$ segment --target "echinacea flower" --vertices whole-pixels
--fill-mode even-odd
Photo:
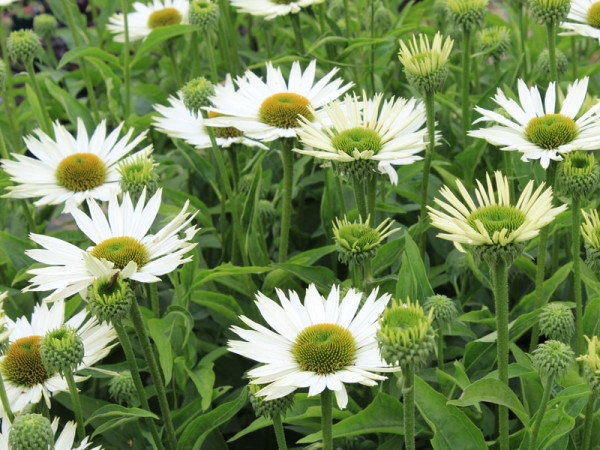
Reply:
[[[153,0],[148,4],[138,2],[134,2],[132,6],[133,11],[127,14],[129,37],[130,42],[144,39],[156,28],[164,27],[181,24],[189,24],[189,0]],[[109,20],[107,27],[109,31],[115,35],[115,41],[123,43],[125,39],[124,35],[125,31],[124,16],[122,13],[115,13]]]
[[[248,13],[257,16],[262,16],[267,20],[273,19],[278,16],[298,13],[303,8],[316,4],[322,3],[326,0],[231,0],[232,6],[238,7],[240,12]]]
[[[342,169],[346,168],[353,173],[360,167],[361,171],[373,172],[376,168],[389,176],[393,184],[397,184],[398,176],[392,166],[410,164],[423,158],[415,154],[425,150],[427,130],[423,126],[426,120],[424,104],[413,99],[393,98],[383,101],[383,94],[377,94],[374,98],[369,100],[364,92],[362,98],[347,95],[343,101],[337,100],[323,106],[321,115],[310,109],[315,121],[301,118],[301,127],[296,131],[305,149],[294,149],[296,152],[339,163]]]
[[[593,0],[572,0],[569,13],[565,22],[561,22],[561,27],[571,31],[560,33],[563,35],[579,35],[587,37],[591,37],[600,40],[600,2]]]
[[[7,197],[16,198],[38,198],[35,205],[53,205],[65,203],[65,213],[88,199],[106,201],[121,192],[119,182],[121,177],[118,170],[119,163],[145,138],[145,132],[130,140],[133,133],[132,128],[119,140],[119,135],[124,124],[122,123],[107,136],[106,122],[102,121],[89,139],[83,120],[78,118],[77,135],[73,136],[58,121],[54,125],[55,140],[40,130],[33,131],[38,137],[31,135],[24,138],[27,148],[36,158],[13,153],[14,160],[0,160],[3,169],[17,185],[8,187]],[[134,157],[141,154],[149,155],[153,148],[149,146],[129,157]]]
[[[228,345],[230,351],[262,363],[259,367],[252,369],[248,372],[252,384],[266,385],[255,394],[269,400],[284,397],[299,388],[309,388],[308,396],[317,395],[327,388],[335,393],[338,406],[343,409],[347,405],[348,397],[345,384],[356,383],[371,386],[386,378],[375,373],[396,370],[383,361],[375,337],[378,327],[378,319],[390,299],[390,294],[385,294],[378,298],[378,289],[373,290],[360,308],[362,294],[351,289],[340,302],[340,288],[333,286],[326,300],[317,290],[313,284],[307,289],[303,305],[296,291],[290,291],[288,296],[278,289],[279,304],[260,293],[256,294],[256,304],[264,319],[274,331],[263,326],[244,316],[239,317],[251,330],[235,326],[231,329],[244,340],[229,340]]]
[[[586,97],[589,78],[586,77],[570,85],[560,111],[556,113],[556,102],[555,83],[549,83],[544,102],[537,87],[528,88],[523,80],[519,80],[518,85],[520,106],[515,100],[507,98],[500,88],[493,100],[506,111],[509,118],[500,113],[479,107],[475,108],[482,116],[473,123],[487,121],[497,123],[490,127],[468,132],[470,136],[480,138],[506,151],[521,151],[523,161],[539,159],[543,168],[547,168],[552,160],[561,160],[564,153],[576,150],[600,150],[600,134],[596,131],[600,125],[600,101],[579,117],[579,113]]]
[[[188,206],[187,202],[177,216],[155,234],[148,234],[154,222],[161,204],[162,191],[160,188],[147,204],[145,190],[141,195],[135,208],[128,193],[124,195],[122,204],[115,198],[109,201],[107,218],[96,201],[88,201],[90,216],[78,209],[71,211],[77,226],[94,244],[85,251],[61,239],[32,233],[29,238],[44,248],[28,250],[26,255],[48,266],[29,270],[34,276],[28,289],[36,291],[55,291],[46,299],[50,301],[61,298],[65,298],[79,292],[84,298],[87,289],[96,279],[109,277],[120,271],[123,277],[143,283],[150,283],[160,281],[159,276],[172,272],[180,265],[190,260],[191,256],[185,256],[197,245],[190,242],[198,230],[190,224],[195,215],[187,212]]]
[[[534,191],[533,180],[529,181],[515,205],[511,205],[508,179],[498,170],[494,174],[496,189],[488,173],[486,177],[486,187],[478,179],[476,191],[477,205],[460,180],[455,181],[463,200],[459,199],[446,185],[439,191],[444,200],[436,198],[434,202],[446,211],[438,211],[428,205],[429,213],[433,225],[443,231],[438,237],[452,241],[458,250],[464,252],[463,244],[474,246],[504,246],[529,240],[538,235],[541,228],[548,224],[560,213],[567,209],[566,205],[554,208],[552,204],[553,194],[551,187],[545,188],[544,182]]]
[[[27,405],[37,403],[43,398],[49,408],[51,393],[68,390],[67,380],[57,373],[49,372],[42,362],[40,351],[42,339],[49,332],[60,328],[64,325],[71,327],[81,339],[84,349],[83,362],[77,367],[76,371],[91,367],[109,353],[112,347],[111,343],[116,339],[116,333],[109,324],[100,324],[94,317],[86,320],[87,312],[83,311],[76,314],[66,321],[64,300],[59,300],[50,307],[45,303],[36,305],[30,319],[24,316],[14,321],[8,319],[7,328],[10,332],[8,349],[0,359],[0,368],[4,381],[10,406],[13,412],[22,411]],[[85,379],[75,375],[76,381]]]
[[[247,71],[242,77],[236,77],[237,91],[224,95],[216,95],[211,100],[215,106],[207,109],[221,115],[206,121],[207,125],[217,127],[232,127],[245,133],[248,137],[266,142],[281,138],[294,138],[302,117],[308,120],[314,120],[314,115],[310,108],[317,109],[337,98],[353,86],[353,82],[342,86],[343,80],[339,78],[331,80],[339,69],[334,69],[315,83],[316,62],[314,59],[302,73],[299,62],[293,62],[288,81],[285,80],[280,68],[275,69],[269,61],[266,66],[267,71],[266,82],[251,71]]]

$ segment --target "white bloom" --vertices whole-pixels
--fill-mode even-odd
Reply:
[[[600,150],[600,134],[597,130],[600,125],[600,102],[591,107],[584,115],[578,116],[587,94],[587,88],[589,79],[586,77],[571,84],[559,113],[555,113],[556,101],[554,82],[549,84],[544,103],[537,87],[528,89],[524,81],[519,79],[518,86],[520,105],[514,100],[507,98],[499,88],[494,100],[511,117],[510,119],[497,112],[478,107],[474,108],[483,116],[474,123],[483,121],[496,122],[493,126],[469,132],[470,136],[484,139],[492,145],[500,146],[502,150],[516,150],[522,153],[522,161],[539,159],[542,167],[547,168],[551,160],[562,160],[561,153],[577,150]]]
[[[267,71],[266,82],[250,71],[235,80],[239,90],[227,95],[217,95],[210,99],[215,106],[207,109],[223,115],[206,121],[207,125],[218,127],[233,127],[245,132],[248,137],[266,142],[281,138],[294,138],[300,123],[298,119],[302,116],[312,119],[311,106],[316,109],[337,98],[349,89],[353,83],[342,86],[343,80],[339,78],[332,80],[338,69],[334,69],[315,83],[316,60],[312,60],[303,73],[298,61],[293,63],[288,82],[283,76],[280,68],[275,69],[270,62],[266,65]]]
[[[231,5],[240,8],[240,12],[248,13],[252,15],[263,16],[267,20],[273,19],[278,16],[298,13],[303,7],[307,7],[311,5],[323,3],[326,0],[297,0],[283,1],[269,0],[231,0]]]
[[[76,430],[76,424],[72,420],[66,423],[61,433],[57,437],[59,422],[59,418],[55,417],[51,424],[51,427],[55,435],[54,450],[81,450],[88,449],[92,444],[88,437],[81,441],[80,446],[75,446]],[[9,450],[9,436],[11,424],[5,417],[2,422],[2,432],[0,435],[0,450]],[[97,446],[89,450],[100,450],[102,446]]]
[[[95,201],[87,201],[91,216],[87,215],[78,209],[73,210],[72,214],[78,227],[94,244],[85,251],[63,240],[43,235],[31,234],[30,238],[44,248],[28,250],[26,254],[35,260],[49,266],[29,270],[33,275],[29,289],[37,291],[55,291],[46,299],[50,301],[68,297],[79,292],[84,298],[87,289],[95,279],[108,277],[121,270],[122,276],[143,283],[150,283],[160,281],[159,276],[172,272],[180,265],[191,260],[191,256],[185,256],[197,245],[190,242],[198,230],[190,224],[195,215],[188,212],[188,201],[177,216],[155,234],[148,233],[156,218],[161,202],[162,191],[160,188],[153,197],[145,205],[145,189],[135,208],[127,192],[121,205],[115,197],[108,204],[108,219]]]
[[[38,136],[29,135],[24,139],[28,149],[36,158],[13,153],[14,160],[1,160],[2,167],[9,175],[12,181],[20,184],[7,188],[10,192],[5,196],[15,198],[31,198],[42,197],[34,203],[38,205],[51,205],[65,203],[65,213],[74,208],[87,199],[94,199],[105,201],[121,192],[119,182],[121,177],[117,169],[120,163],[141,154],[148,155],[153,151],[151,145],[139,152],[124,159],[146,136],[145,131],[130,141],[133,132],[132,128],[119,140],[119,135],[124,124],[122,123],[107,136],[106,122],[102,121],[89,139],[83,120],[78,119],[77,136],[72,136],[65,128],[57,122],[53,125],[55,137],[54,140],[40,130],[33,132]]]
[[[570,31],[560,33],[563,35],[579,35],[594,38],[600,40],[600,6],[596,0],[572,0],[571,3],[570,11],[567,17],[567,21],[561,23],[561,27]]]
[[[111,343],[117,338],[112,326],[105,323],[101,325],[94,317],[86,321],[87,311],[82,311],[65,321],[65,305],[63,300],[58,300],[50,309],[46,303],[36,305],[30,320],[24,316],[14,321],[8,319],[7,327],[11,332],[8,351],[0,359],[0,365],[10,405],[13,412],[19,412],[29,405],[38,403],[43,397],[50,408],[50,394],[60,391],[68,391],[67,381],[57,373],[48,373],[43,365],[39,351],[41,341],[47,333],[66,325],[74,329],[83,342],[84,359],[74,372],[91,367],[109,353],[112,347]],[[86,378],[75,376],[77,382]]]
[[[173,138],[181,139],[198,148],[207,148],[211,146],[211,141],[205,129],[204,122],[201,111],[193,112],[184,105],[182,93],[178,92],[178,97],[169,96],[170,106],[154,105],[155,110],[161,115],[155,117],[154,122],[158,130]],[[245,136],[243,132],[231,127],[213,128],[217,146],[226,148],[238,143],[251,147],[268,148],[261,143]],[[235,94],[235,88],[231,78],[228,74],[224,85],[215,85],[215,96],[226,96]],[[210,112],[208,116],[216,114]]]
[[[309,387],[308,396],[317,395],[327,388],[335,393],[339,408],[344,408],[349,400],[344,383],[357,383],[372,386],[386,377],[373,373],[398,370],[383,362],[375,337],[379,326],[378,319],[390,299],[389,293],[377,298],[378,289],[373,290],[360,309],[361,294],[351,289],[340,303],[339,287],[334,286],[326,299],[318,293],[314,285],[309,285],[303,305],[296,292],[290,290],[288,298],[282,291],[276,290],[281,305],[259,293],[256,296],[256,304],[265,321],[272,327],[274,332],[244,316],[239,317],[251,330],[235,326],[231,329],[243,339],[228,341],[229,350],[233,352],[262,363],[262,365],[247,372],[252,384],[267,385],[255,394],[269,400],[286,396],[298,388]]]
[[[145,4],[140,2],[136,2],[132,4],[133,11],[127,14],[130,41],[134,41],[145,39],[155,28],[180,24],[189,24],[189,0],[152,0],[151,4]],[[124,15],[121,13],[115,13],[109,20],[107,27],[111,33],[116,34],[115,41],[120,42],[124,42]]]
[[[389,175],[395,185],[398,179],[397,173],[391,166],[409,164],[423,158],[415,155],[425,149],[427,129],[422,127],[426,120],[424,104],[413,99],[409,100],[401,98],[383,101],[383,94],[378,94],[370,101],[363,92],[363,99],[347,95],[343,102],[337,100],[323,106],[322,115],[312,110],[317,122],[302,121],[302,127],[296,131],[302,143],[309,148],[294,150],[298,152],[322,159],[335,161],[341,163],[351,163],[362,160],[373,161],[380,171]]]
[[[462,244],[475,245],[498,245],[502,246],[529,240],[538,235],[539,230],[551,222],[557,215],[565,210],[568,206],[552,207],[553,193],[551,187],[544,189],[544,182],[533,192],[533,180],[529,181],[515,206],[511,205],[508,179],[497,170],[494,174],[497,190],[495,191],[489,174],[486,175],[486,188],[478,179],[476,193],[477,205],[460,180],[456,178],[456,184],[463,199],[462,202],[446,185],[439,191],[444,200],[437,198],[433,201],[447,212],[438,211],[428,206],[432,225],[446,232],[436,235],[441,238],[452,241],[459,251],[464,252]]]
[[[0,0],[0,7],[8,6],[9,5],[17,1],[18,0]]]

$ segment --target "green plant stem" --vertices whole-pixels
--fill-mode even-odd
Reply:
[[[542,422],[550,395],[553,384],[554,379],[554,375],[550,375],[547,380],[545,385],[541,402],[539,407],[529,443],[529,450],[533,450],[537,448],[536,444]],[[588,447],[582,447],[585,448],[590,448]]]
[[[374,95],[375,93],[375,79],[374,75],[375,67],[375,46],[374,42],[375,38],[375,4],[374,0],[370,0],[370,37],[371,41],[370,50],[369,76],[371,88],[371,94]]]
[[[216,61],[214,53],[214,49],[211,31],[204,34],[205,42],[207,48],[207,52],[210,66],[212,82],[215,83],[219,81],[218,77]]]
[[[10,156],[6,147],[5,140],[4,142],[4,137],[0,132],[0,156],[5,159],[9,159]]]
[[[8,399],[2,375],[0,374],[0,398],[2,405],[3,409],[5,412],[8,419],[11,423],[14,421],[14,415],[12,412]]]
[[[574,351],[578,355],[584,350],[583,324],[583,307],[581,281],[580,256],[580,234],[581,212],[581,200],[579,196],[573,196],[572,201],[572,229],[573,273],[573,280],[576,305],[576,332],[577,338]],[[583,364],[580,364],[580,375],[582,375]]]
[[[124,121],[129,117],[130,109],[130,43],[129,34],[128,15],[129,7],[128,0],[121,0],[121,5],[124,22],[124,33],[123,56],[124,82],[124,93],[125,97],[124,106]]]
[[[279,263],[287,261],[289,238],[289,232],[291,221],[293,182],[293,155],[292,150],[293,144],[293,140],[284,140],[281,154],[283,166],[283,185],[282,210],[280,240],[279,257]]]
[[[145,326],[144,320],[142,315],[136,298],[134,298],[131,305],[130,316],[135,329],[151,375],[154,382],[155,387],[163,420],[167,434],[170,447],[174,449],[177,445],[177,441],[175,431],[172,420],[171,413],[166,394],[164,383],[158,366],[154,354]]]
[[[368,213],[367,208],[364,186],[364,182],[363,178],[358,175],[353,175],[353,183],[354,191],[357,207],[358,212],[361,219],[366,221]]]
[[[363,279],[363,275],[362,268],[360,264],[356,262],[350,262],[349,268],[353,286],[357,289],[362,290],[364,282]]]
[[[461,78],[462,88],[462,115],[463,137],[463,143],[464,147],[468,147],[468,136],[467,134],[471,126],[470,119],[470,87],[471,47],[471,30],[465,28],[463,29],[462,56],[462,74]]]
[[[73,404],[73,408],[77,426],[77,436],[80,441],[85,439],[85,430],[80,400],[79,395],[72,370],[69,368],[64,368],[63,375],[67,382]]]
[[[99,114],[96,96],[87,67],[86,61],[82,58],[79,61],[84,81],[87,90],[93,117],[96,122],[100,122],[100,116]],[[77,29],[70,5],[68,0],[62,0],[61,4],[66,15],[68,28],[71,30],[72,36],[76,47],[82,47],[81,39],[78,33]]]
[[[472,66],[474,85],[474,93],[476,94],[480,94],[481,90],[480,76],[479,65],[479,59],[477,58],[473,58],[472,62]]]
[[[521,52],[524,58],[522,68],[522,78],[527,79],[529,70],[528,63],[528,49],[527,44],[528,22],[528,17],[526,9],[527,7],[527,3],[523,1],[523,5],[519,9],[519,19],[521,43]]]
[[[233,188],[235,192],[239,183],[240,174],[238,158],[238,154],[240,149],[238,145],[234,144],[227,149],[232,168],[233,182]]]
[[[350,13],[349,0],[343,0],[344,5],[345,25],[345,34],[348,41],[351,37],[351,18]]]
[[[367,195],[367,214],[369,218],[369,226],[374,228],[376,223],[376,204],[377,182],[377,177],[373,173],[370,178],[366,181]]]
[[[332,391],[326,388],[321,392],[321,422],[323,443],[322,450],[333,450],[332,422],[333,412]]]
[[[234,74],[239,73],[240,68],[240,64],[238,46],[238,32],[234,25],[231,15],[231,5],[229,0],[220,0],[219,2],[221,14],[228,37],[228,41],[227,46],[222,50],[226,53],[230,55],[232,66],[232,70]],[[221,46],[226,45],[222,41]]]
[[[502,73],[501,75],[500,61],[495,60],[494,65],[496,80],[499,81],[501,77]]]
[[[558,79],[556,57],[556,26],[553,22],[546,25],[548,42],[549,57],[550,63],[550,67],[551,81],[555,81],[556,95],[558,92]]]
[[[538,254],[536,266],[535,291],[535,297],[534,310],[541,308],[544,299],[543,292],[543,285],[545,274],[545,263],[547,251],[547,247],[549,232],[549,226],[547,225],[541,229],[539,235]],[[546,173],[546,181],[547,187],[554,187],[556,168],[556,161],[551,161]],[[539,324],[536,322],[532,330],[530,345],[530,353],[537,347],[539,336]]]
[[[175,43],[171,41],[167,41],[165,44],[166,50],[171,62],[172,69],[175,80],[178,87],[182,87],[182,83],[183,83],[178,65],[177,60],[174,49]]]
[[[273,418],[273,425],[276,437],[278,448],[280,450],[287,450],[287,446],[286,442],[284,429],[282,423],[282,419],[281,414],[276,414]]]
[[[596,398],[594,393],[592,393],[586,407],[585,418],[583,430],[583,444],[582,449],[587,449],[591,448],[591,439],[593,424],[593,418],[594,414]]]
[[[294,14],[290,14],[290,18],[295,37],[296,51],[301,55],[305,55],[305,49],[303,40],[303,36],[300,22],[299,13]]]
[[[339,176],[335,176],[335,173],[333,173],[333,178],[334,180],[337,200],[338,200],[341,216],[345,216],[346,214],[346,207],[344,199],[342,185],[341,180]],[[333,172],[333,169],[331,169],[332,171]]]
[[[158,293],[158,287],[157,283],[149,283],[148,286],[151,309],[155,318],[160,318],[160,309]]]
[[[442,369],[444,364],[444,338],[443,331],[441,323],[438,330],[438,340],[437,344],[438,356],[437,354],[438,360],[438,366],[441,370]]]
[[[428,143],[426,149],[422,179],[421,190],[420,220],[424,220],[427,212],[428,189],[431,166],[435,149],[435,94],[432,90],[425,93],[425,103],[427,119]],[[425,251],[426,241],[426,236],[424,232],[421,236],[420,243],[421,256],[423,257]]]
[[[508,314],[509,310],[508,299],[508,266],[505,261],[499,261],[492,266],[493,275],[497,330],[497,343],[498,375],[500,381],[508,385],[508,347],[509,343],[508,326]],[[499,435],[500,450],[508,450],[509,446],[508,413],[507,407],[503,406],[499,406]]]
[[[140,373],[131,344],[129,337],[123,326],[120,322],[114,322],[113,326],[117,334],[127,360],[132,377],[133,382],[137,392],[141,405],[146,411],[151,412],[144,388],[141,380]],[[164,447],[160,439],[156,425],[152,418],[148,418],[145,419],[153,438],[154,442],[158,449],[162,450]]]
[[[28,200],[23,199],[21,202],[23,213],[27,222],[29,229],[30,232],[34,232],[34,234],[37,230],[36,224],[34,219],[29,209],[29,205],[27,201]]]
[[[571,45],[572,59],[571,63],[572,69],[572,75],[574,80],[577,80],[577,61],[578,57],[577,52],[577,47],[576,36],[571,36]]]
[[[15,120],[13,110],[16,105],[15,104],[14,93],[12,87],[12,74],[6,43],[5,29],[0,19],[0,45],[2,52],[5,65],[5,86],[3,94],[3,101],[6,111],[6,115],[9,125],[13,142],[13,148],[18,145],[20,141],[20,137]],[[0,8],[0,16],[2,12],[2,8]]]
[[[414,389],[415,371],[414,364],[411,363],[404,366],[402,371],[404,380],[402,390],[404,402],[404,422],[405,446],[407,450],[415,450],[415,394]]]
[[[45,41],[47,53],[51,62],[53,68],[57,68],[58,62],[54,53],[52,45],[51,40],[50,38],[46,38]]]
[[[40,125],[44,132],[50,136],[53,136],[53,132],[50,118],[45,103],[44,98],[41,93],[41,92],[36,76],[32,61],[25,64],[29,77],[32,87],[37,98],[39,104],[42,111],[42,119]]]
[[[263,31],[264,41],[267,57],[270,60],[272,57],[272,39],[271,30],[267,27],[265,27]]]

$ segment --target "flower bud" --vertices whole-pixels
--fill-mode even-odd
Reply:
[[[462,29],[469,30],[474,30],[481,26],[487,12],[488,0],[448,0],[448,10],[451,18],[456,25]]]
[[[34,59],[41,54],[43,50],[39,36],[32,30],[24,29],[11,32],[7,41],[7,47],[8,53],[13,62],[18,62],[20,59],[25,65],[33,63]]]
[[[97,318],[99,322],[118,323],[129,314],[134,294],[128,282],[123,279],[120,273],[118,273],[107,279],[96,279],[88,292],[88,307],[92,314]]]
[[[435,295],[429,297],[424,304],[424,310],[427,314],[433,309],[433,318],[435,323],[439,326],[453,321],[457,315],[457,310],[453,301],[445,295]]]
[[[569,152],[564,155],[564,160],[558,166],[558,172],[557,177],[559,190],[570,198],[588,198],[595,190],[598,184],[600,173],[600,168],[596,162],[593,153],[581,152],[577,151],[575,152]]]
[[[570,346],[559,341],[554,340],[550,340],[539,345],[533,352],[533,365],[539,370],[541,377],[547,377],[552,376],[559,378],[563,376],[574,361],[574,354]]]
[[[355,263],[356,264],[363,264],[375,257],[378,248],[385,239],[398,229],[390,230],[393,223],[390,219],[384,220],[377,228],[373,228],[368,225],[368,218],[363,223],[362,218],[355,222],[349,222],[345,217],[341,222],[337,217],[333,227],[333,232],[338,252],[339,260],[345,264]]]
[[[557,340],[565,343],[569,342],[575,331],[575,324],[573,314],[569,307],[561,303],[554,302],[545,306],[540,314],[539,323],[541,333],[553,340]]]
[[[210,99],[214,94],[215,90],[213,84],[204,77],[198,77],[188,82],[181,90],[185,106],[192,112],[197,113],[204,107],[213,105]]]
[[[590,268],[597,274],[600,274],[600,218],[596,210],[592,210],[589,214],[582,210],[584,222],[581,226],[581,232],[584,239],[584,245],[586,249],[586,256],[587,254],[586,262]]]
[[[258,214],[261,221],[266,228],[272,226],[274,222],[276,214],[275,208],[272,202],[263,199],[258,201]]]
[[[83,360],[84,354],[84,348],[82,340],[77,334],[75,330],[67,326],[63,326],[50,332],[41,340],[40,355],[43,363],[48,371],[63,373],[67,370],[74,372]]]
[[[116,403],[131,406],[135,406],[138,402],[137,392],[132,377],[131,372],[127,370],[120,373],[112,377],[109,382],[109,395]]]
[[[220,14],[218,6],[211,1],[193,1],[190,3],[189,18],[190,24],[198,28],[201,32],[206,33],[215,31],[217,27]]]
[[[536,63],[535,69],[539,73],[546,79],[550,79],[551,75],[551,70],[549,53],[548,49],[544,49],[540,54]],[[563,52],[556,48],[556,57],[557,73],[559,76],[563,74],[567,71],[568,65],[568,61],[566,56]]]
[[[487,27],[480,31],[478,40],[479,44],[479,48],[481,52],[485,52],[487,56],[493,58],[495,62],[499,62],[505,54],[509,51],[511,44],[510,32],[508,28],[503,26],[496,26],[492,27]]]
[[[257,394],[260,390],[262,386],[255,384],[249,384],[250,394],[249,398],[253,409],[257,417],[272,418],[278,415],[285,417],[287,411],[293,407],[294,403],[294,392],[283,397],[271,400],[266,400]]]
[[[529,0],[528,8],[531,12],[533,16],[540,24],[551,25],[557,25],[565,20],[570,10],[571,4],[571,0]]]
[[[49,39],[54,36],[58,27],[58,23],[55,17],[49,14],[40,14],[35,16],[33,22],[33,28],[36,33],[43,39]]]
[[[158,164],[154,164],[153,156],[148,156],[144,154],[140,154],[134,157],[125,159],[118,167],[117,169],[121,176],[120,185],[123,192],[128,192],[134,204],[138,201],[145,188],[148,198],[156,192],[159,186],[159,177],[155,169]]]
[[[43,450],[54,449],[54,433],[52,429],[50,421],[46,418],[39,414],[27,414],[16,417],[10,429],[9,434],[8,442],[10,450],[31,450],[29,449]]]

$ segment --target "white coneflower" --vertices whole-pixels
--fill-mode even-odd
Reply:
[[[121,192],[119,184],[121,177],[118,170],[119,163],[129,158],[123,158],[145,139],[145,131],[131,140],[134,129],[130,129],[120,140],[119,135],[124,124],[122,123],[107,136],[106,122],[102,121],[90,138],[82,120],[78,118],[77,135],[73,136],[58,122],[54,124],[55,140],[40,130],[33,131],[37,136],[30,135],[25,138],[26,147],[36,158],[13,153],[14,160],[1,160],[2,168],[9,174],[11,181],[19,184],[7,188],[9,193],[5,196],[15,198],[38,198],[36,205],[58,204],[65,203],[65,211],[69,211],[87,199],[106,201]],[[153,147],[149,146],[130,157],[143,154],[150,155]]]
[[[528,88],[523,80],[519,80],[518,85],[520,106],[515,100],[507,98],[500,88],[493,100],[506,111],[509,118],[497,112],[479,107],[474,108],[483,116],[475,121],[475,123],[483,121],[493,122],[497,125],[468,132],[470,136],[480,138],[507,151],[521,151],[523,161],[539,159],[543,168],[547,168],[552,160],[562,160],[561,154],[575,150],[593,150],[600,149],[600,134],[596,131],[600,125],[600,103],[597,103],[579,117],[579,113],[586,97],[589,78],[585,77],[569,86],[567,95],[563,102],[560,112],[556,113],[556,104],[555,83],[549,83],[544,103],[537,87]]]
[[[560,34],[564,35],[579,35],[594,38],[600,40],[600,2],[589,0],[572,0],[569,13],[565,22],[561,22],[561,27],[569,31]]]
[[[297,13],[303,8],[316,4],[322,3],[326,0],[231,0],[231,5],[240,8],[240,12],[248,13],[252,15],[264,17],[267,20],[274,19],[275,17],[285,15]]]
[[[255,394],[268,400],[284,397],[299,388],[309,388],[308,396],[316,395],[327,389],[335,393],[338,406],[343,409],[347,405],[348,399],[345,383],[359,383],[365,385],[374,385],[386,377],[373,373],[396,370],[382,360],[375,336],[379,327],[378,319],[390,299],[390,295],[385,294],[378,298],[378,289],[373,290],[360,308],[362,294],[351,289],[341,301],[339,288],[334,285],[326,300],[313,285],[309,285],[303,305],[297,293],[291,290],[288,296],[278,289],[279,304],[259,293],[256,297],[256,304],[265,320],[275,331],[269,329],[244,316],[239,317],[251,330],[235,326],[231,329],[244,340],[233,340],[228,343],[230,351],[262,363],[262,365],[247,372],[252,384],[267,385]]]

